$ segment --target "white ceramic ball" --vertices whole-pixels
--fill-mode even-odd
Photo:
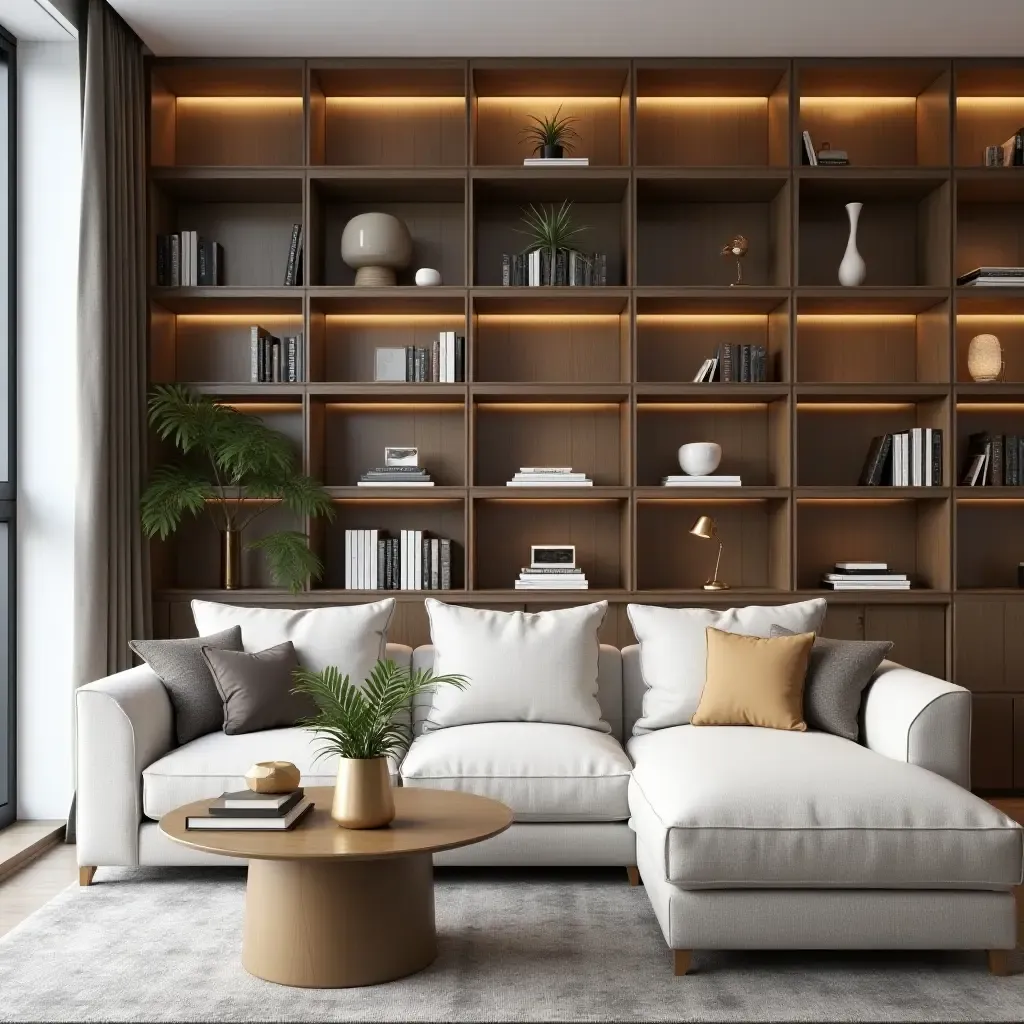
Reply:
[[[686,475],[701,476],[713,474],[721,462],[722,450],[719,444],[712,442],[695,442],[682,445],[678,451],[678,458],[680,467]]]
[[[415,275],[415,285],[425,287],[439,286],[442,282],[440,271],[430,268],[420,268]]]

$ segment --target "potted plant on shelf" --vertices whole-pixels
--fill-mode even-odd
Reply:
[[[561,159],[566,152],[572,152],[576,143],[580,138],[579,133],[571,126],[580,119],[570,116],[560,117],[561,104],[552,117],[528,116],[533,123],[521,129],[520,134],[524,136],[524,141],[534,144],[533,153],[538,154],[545,159]]]
[[[430,669],[412,671],[389,660],[378,660],[362,687],[356,686],[333,665],[316,672],[300,668],[293,673],[294,692],[308,695],[316,705],[317,714],[299,723],[323,739],[316,758],[337,754],[339,761],[331,816],[342,827],[354,829],[380,828],[390,823],[395,814],[387,757],[400,755],[411,741],[411,727],[401,718],[410,714],[414,698],[441,685],[451,685],[463,690],[470,682],[462,675],[433,675]]]
[[[320,484],[297,470],[290,441],[256,417],[192,392],[183,385],[173,384],[156,387],[149,401],[149,421],[160,438],[173,444],[184,459],[163,464],[152,473],[140,503],[143,530],[147,537],[167,538],[177,530],[186,514],[196,517],[206,511],[221,534],[221,587],[228,590],[240,587],[241,534],[265,512],[279,502],[300,518],[334,517],[330,497]],[[297,593],[308,579],[322,577],[323,564],[310,549],[306,532],[283,530],[267,534],[246,546],[264,552],[273,581]]]
[[[514,229],[530,238],[530,243],[522,250],[526,253],[539,249],[547,254],[548,262],[547,280],[542,276],[540,283],[555,284],[558,254],[575,252],[582,257],[574,242],[575,236],[589,229],[585,226],[576,226],[573,222],[571,202],[566,200],[556,209],[553,205],[536,207],[532,204],[523,211],[522,221],[526,226],[522,229]]]

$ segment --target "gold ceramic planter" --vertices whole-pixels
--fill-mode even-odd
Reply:
[[[396,816],[387,759],[383,757],[363,759],[339,759],[331,816],[342,827],[353,829],[372,829],[388,825]]]

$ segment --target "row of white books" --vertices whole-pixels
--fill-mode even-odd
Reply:
[[[662,478],[662,485],[668,487],[738,487],[743,485],[739,475],[718,474],[704,475],[695,475],[677,474],[667,476]]]
[[[507,484],[508,487],[545,487],[564,486],[578,487],[593,486],[593,481],[584,473],[574,472],[571,467],[522,467]]]
[[[363,590],[451,590],[451,539],[428,536],[423,530],[400,530],[398,537],[389,537],[387,532],[376,529],[350,529],[345,531],[345,588]]]

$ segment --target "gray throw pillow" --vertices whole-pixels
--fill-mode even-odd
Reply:
[[[205,637],[166,640],[130,641],[130,648],[148,664],[166,688],[173,708],[177,743],[181,746],[200,736],[219,730],[223,723],[222,703],[202,653],[203,646],[234,651],[242,651],[241,627],[236,626]]]
[[[890,641],[846,641],[817,636],[812,647],[804,689],[804,718],[809,728],[825,731],[855,741],[859,741],[859,714],[863,691],[879,666],[894,646]],[[773,624],[769,635],[774,638],[793,635],[792,631]]]
[[[292,693],[294,682],[291,675],[300,665],[294,646],[289,640],[276,646],[257,653],[238,652],[206,647],[202,652],[223,702],[223,731],[228,734],[238,734],[297,725],[303,719],[315,715],[316,705],[308,695]]]

